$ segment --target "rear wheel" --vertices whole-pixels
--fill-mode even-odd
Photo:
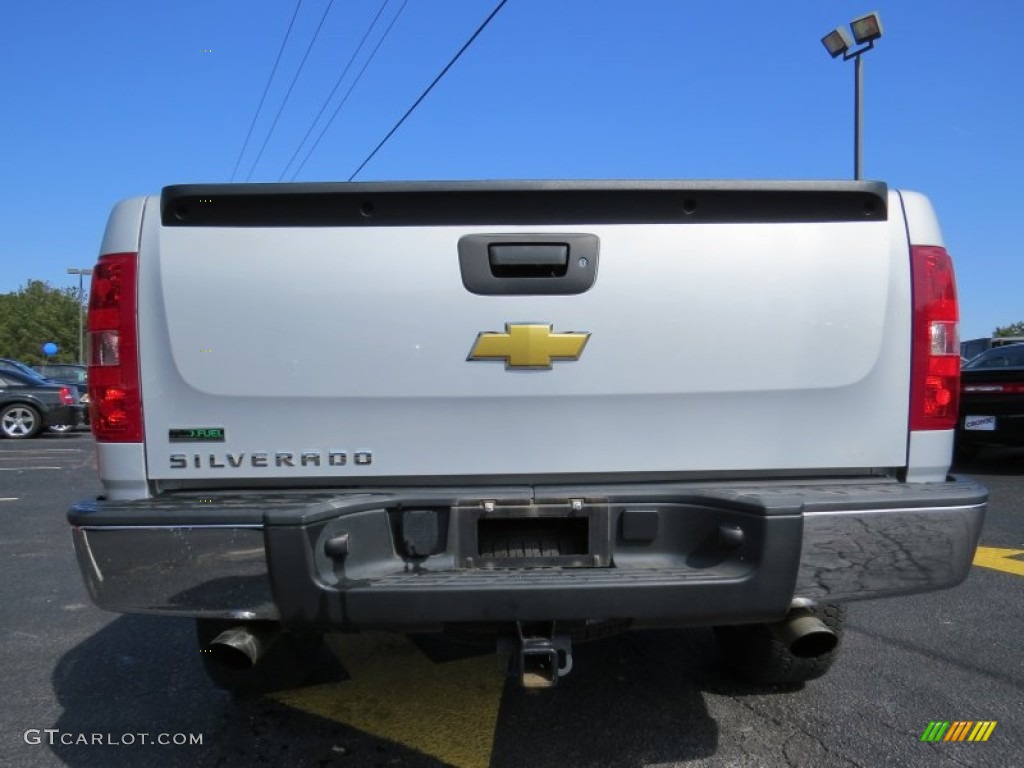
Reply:
[[[216,654],[210,652],[210,643],[224,631],[245,624],[237,621],[206,619],[197,619],[196,624],[200,655],[207,675],[215,685],[240,697],[252,696],[299,687],[311,677],[324,644],[322,634],[296,634],[283,632],[252,667],[245,668],[236,663],[226,663]]]
[[[721,626],[714,629],[717,645],[724,664],[735,677],[745,682],[759,684],[789,684],[805,682],[822,676],[828,671],[838,655],[841,643],[832,650],[817,657],[805,658],[794,655],[788,646],[780,640],[767,624]],[[811,612],[839,637],[841,641],[845,610],[842,605],[830,604],[814,608]]]
[[[23,439],[35,437],[43,428],[43,420],[39,411],[30,405],[18,403],[4,407],[0,414],[0,431],[6,437],[14,439]]]

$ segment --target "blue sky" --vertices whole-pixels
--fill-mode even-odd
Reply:
[[[830,60],[819,40],[829,30],[871,10],[881,12],[886,36],[864,58],[865,111],[864,177],[927,193],[938,212],[959,276],[963,339],[986,335],[995,327],[1024,319],[1021,190],[1024,160],[1024,54],[1015,51],[1013,37],[1024,30],[1024,4],[1015,0],[862,2],[802,0],[781,3],[671,0],[512,0],[358,178],[362,180],[521,178],[848,178],[852,173],[853,63]],[[119,199],[157,191],[169,183],[228,182],[295,6],[294,0],[133,0],[56,2],[0,4],[0,104],[0,292],[14,291],[30,279],[75,286],[65,267],[93,265],[109,208]],[[297,179],[346,180],[495,5],[498,0],[410,0]],[[336,0],[256,168],[252,164],[329,0],[304,0],[240,169],[238,180],[277,181],[383,0]],[[403,1],[389,0],[374,31],[311,136],[316,137]]]

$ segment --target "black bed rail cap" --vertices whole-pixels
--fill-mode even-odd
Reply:
[[[530,225],[814,222],[887,220],[887,184],[870,181],[720,181],[635,180],[621,181],[542,180],[538,181],[346,182],[175,185],[163,188],[161,196],[161,219],[164,226],[219,227],[370,227],[469,225]]]

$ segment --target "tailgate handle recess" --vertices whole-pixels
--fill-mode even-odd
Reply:
[[[462,281],[466,290],[479,295],[572,295],[587,292],[596,279],[600,240],[595,235],[572,233],[516,233],[512,234],[476,234],[462,236],[457,243]]]
[[[525,277],[530,278],[563,277],[567,270],[569,255],[569,245],[562,243],[507,243],[505,244],[489,244],[488,249],[489,262],[492,275],[501,278]]]

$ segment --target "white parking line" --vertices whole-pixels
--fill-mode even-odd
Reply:
[[[85,449],[73,448],[47,448],[45,449],[26,449],[18,450],[17,453],[40,453],[63,452],[83,452]],[[13,448],[9,451],[14,452]]]
[[[51,466],[41,466],[39,467],[11,467],[13,468],[0,467],[0,471],[14,471],[37,470],[54,470],[65,469],[65,467]]]
[[[50,457],[28,456],[10,455],[12,456],[0,456],[0,461],[24,461],[39,460],[42,458],[50,458],[54,460],[66,458],[71,459],[75,457],[66,457],[56,456]]]
[[[0,456],[0,461],[7,462],[27,461],[50,460],[75,460],[79,457],[59,456],[13,456],[15,457]]]
[[[18,497],[0,497],[0,501],[14,501],[18,500]]]

